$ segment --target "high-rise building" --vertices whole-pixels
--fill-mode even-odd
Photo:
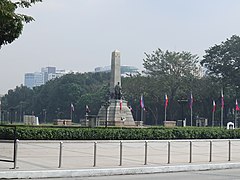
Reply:
[[[44,73],[44,84],[49,80],[51,79],[48,79],[49,74],[56,74],[56,67],[43,67],[45,68],[41,68],[41,72]]]
[[[43,85],[44,83],[44,73],[40,72],[36,72],[32,73],[25,73],[24,81],[24,85],[32,89],[33,87]]]
[[[27,73],[25,73],[24,80],[24,85],[32,89],[33,87],[42,85],[46,83],[48,81],[55,78],[60,77],[64,75],[73,72],[71,71],[61,70],[57,70],[56,67],[43,67],[45,68],[41,68],[41,72]]]
[[[25,73],[24,81],[24,85],[32,89],[35,85],[34,84],[34,73]]]
[[[45,84],[45,82],[44,73],[42,72],[35,72],[34,75],[34,84],[35,86],[39,86]]]

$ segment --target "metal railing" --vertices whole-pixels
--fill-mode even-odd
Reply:
[[[61,168],[80,167],[112,166],[145,165],[151,164],[153,165],[177,163],[217,162],[240,161],[240,157],[238,157],[238,153],[240,150],[240,140],[231,139],[233,140],[173,140],[169,141],[165,140],[133,141],[59,141],[20,141],[16,140],[14,147],[15,148],[13,160],[15,169],[17,166],[17,161],[20,168],[28,163],[38,166],[49,166]]]

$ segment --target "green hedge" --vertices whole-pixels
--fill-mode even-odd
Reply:
[[[153,140],[176,139],[217,139],[240,138],[240,129],[229,130],[218,128],[183,127],[169,128],[159,127],[137,128],[94,128],[72,127],[49,127],[27,126],[17,126],[16,131],[16,138],[22,140]],[[0,126],[0,139],[14,139],[14,127]]]

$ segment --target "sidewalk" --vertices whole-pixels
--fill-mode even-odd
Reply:
[[[32,178],[83,177],[88,176],[111,175],[128,174],[151,173],[187,171],[234,168],[240,168],[240,158],[238,154],[240,150],[240,140],[211,140],[183,140],[177,141],[97,141],[44,141],[19,141],[17,152],[17,169],[13,169],[13,163],[5,162],[0,161],[0,178]],[[11,159],[13,151],[13,144],[5,143],[0,143],[0,159]]]
[[[159,173],[180,172],[189,171],[193,171],[214,170],[221,169],[240,168],[240,163],[222,163],[220,164],[200,164],[192,165],[194,164],[184,165],[160,166],[149,167],[147,166],[143,167],[139,167],[117,168],[107,168],[101,169],[97,168],[87,169],[65,170],[64,169],[60,170],[38,170],[32,171],[26,170],[18,171],[20,170],[1,171],[0,174],[0,179],[17,179],[50,178],[58,178],[81,177],[104,176],[119,175],[142,174]]]

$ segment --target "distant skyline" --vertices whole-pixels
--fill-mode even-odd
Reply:
[[[1,65],[0,78],[0,94],[5,94],[9,90],[21,85],[24,81],[24,73],[30,72],[39,71],[41,67],[54,66],[60,69],[69,69],[74,71],[83,72],[94,71],[94,68],[110,65],[112,51],[118,49],[121,53],[121,65],[128,65],[143,69],[142,64],[145,57],[144,52],[150,53],[158,48],[163,50],[178,51],[188,51],[199,56],[201,59],[206,50],[215,45],[220,43],[235,34],[239,36],[240,26],[238,22],[240,18],[240,1],[236,0],[200,0],[196,1],[188,0],[81,0],[43,0],[43,3],[38,3],[29,9],[20,10],[21,12],[33,16],[35,21],[25,25],[23,32],[19,39],[8,45],[4,46],[0,49],[0,61]]]

